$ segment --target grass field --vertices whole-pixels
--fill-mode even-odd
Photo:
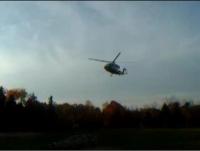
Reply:
[[[145,129],[141,130],[133,129],[103,129],[97,132],[76,132],[54,133],[3,133],[0,134],[0,149],[182,149],[200,149],[200,129]]]
[[[114,129],[110,130],[104,130],[100,133],[99,138],[99,143],[100,149],[153,149],[200,149],[200,129],[146,129],[142,130],[128,129]]]

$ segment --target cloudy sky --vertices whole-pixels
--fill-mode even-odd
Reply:
[[[162,97],[173,96],[196,99],[200,99],[200,27],[200,2],[133,2],[129,1],[125,2],[99,2],[74,2],[70,1],[62,2],[11,2],[0,2],[0,77],[1,85],[9,89],[14,88],[24,88],[29,92],[33,92],[37,95],[39,100],[44,101],[52,94],[57,102],[85,102],[86,99],[92,100],[95,105],[100,105],[104,102],[113,99],[117,100],[126,105],[142,105],[162,101]],[[128,70],[128,75],[111,77],[102,67],[106,64],[88,60],[89,57],[112,60],[120,50],[122,53],[118,60],[121,67],[126,67]]]

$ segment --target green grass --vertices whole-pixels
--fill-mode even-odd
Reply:
[[[136,150],[143,149],[181,149],[179,150],[186,149],[200,149],[200,129],[142,129],[103,129],[92,133],[97,136],[97,142],[96,146],[89,147],[89,149],[138,149]],[[42,133],[0,133],[0,149],[49,149],[48,145],[54,142],[67,139],[67,138],[75,133],[82,133],[86,134],[91,132],[66,132],[64,133],[50,133],[46,134]],[[66,147],[62,149],[67,149]]]
[[[142,130],[130,129],[113,129],[111,130],[102,130],[99,134],[99,149],[200,149],[200,129],[146,129]]]
[[[14,150],[21,149],[48,149],[48,145],[53,142],[58,141],[64,139],[72,134],[71,132],[67,133],[44,133],[7,133],[0,133],[0,149],[16,149]]]

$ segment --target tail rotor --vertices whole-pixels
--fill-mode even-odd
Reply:
[[[128,74],[126,67],[125,69],[124,67],[122,72],[123,76],[124,74]]]

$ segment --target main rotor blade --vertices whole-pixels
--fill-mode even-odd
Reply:
[[[120,51],[114,59],[113,62],[115,62],[115,61],[119,56],[121,53]]]
[[[118,61],[118,63],[136,63],[136,61]]]
[[[102,62],[110,63],[112,61],[100,60],[101,59],[87,58],[90,60]]]

